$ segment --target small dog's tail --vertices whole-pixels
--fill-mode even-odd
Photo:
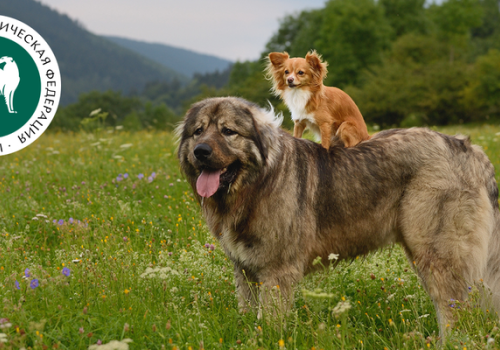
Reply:
[[[488,294],[488,306],[491,306],[500,316],[500,213],[496,207],[495,220],[495,227],[489,242],[488,251],[488,259],[486,273],[484,282],[487,287],[486,293]]]

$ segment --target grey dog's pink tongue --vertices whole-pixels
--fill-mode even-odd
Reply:
[[[208,170],[204,169],[201,173],[197,180],[196,187],[197,191],[200,196],[208,198],[214,194],[217,190],[219,186],[221,170]]]

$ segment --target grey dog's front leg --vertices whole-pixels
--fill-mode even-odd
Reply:
[[[247,272],[239,267],[235,265],[234,270],[235,280],[238,297],[238,305],[241,312],[247,312],[249,308],[256,308],[258,305],[258,283],[256,279],[252,274]]]

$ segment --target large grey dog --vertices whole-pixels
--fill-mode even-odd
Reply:
[[[446,135],[423,128],[401,129],[383,131],[355,147],[345,148],[340,144],[332,145],[329,151],[311,141],[294,138],[280,128],[280,120],[274,114],[240,98],[209,98],[193,105],[178,128],[180,140],[178,154],[182,170],[193,188],[209,227],[233,263],[240,307],[262,303],[265,307],[277,285],[284,301],[279,307],[289,308],[293,293],[292,286],[314,269],[312,261],[319,256],[326,262],[330,253],[337,253],[341,259],[353,258],[395,242],[400,243],[434,303],[437,312],[441,335],[445,335],[446,325],[453,322],[449,299],[463,300],[467,298],[468,285],[483,284],[490,290],[483,294],[496,310],[500,310],[500,215],[498,205],[498,189],[492,164],[480,148],[471,144],[466,137]]]

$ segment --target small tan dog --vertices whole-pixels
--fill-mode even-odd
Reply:
[[[271,52],[268,57],[269,61],[266,71],[268,78],[272,80],[274,93],[284,100],[291,112],[294,123],[294,137],[301,138],[306,127],[308,127],[320,138],[322,146],[328,150],[333,136],[338,135],[346,147],[351,147],[370,138],[363,118],[358,108],[350,96],[338,88],[324,86],[323,81],[327,73],[327,65],[315,51],[311,51],[303,58],[290,58],[288,53]]]

